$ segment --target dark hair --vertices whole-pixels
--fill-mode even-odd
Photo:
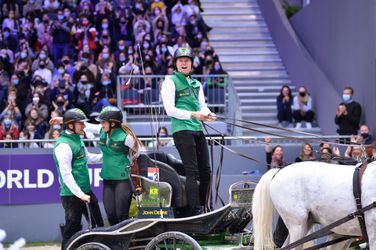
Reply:
[[[159,138],[161,131],[164,130],[166,134],[167,137],[169,135],[168,132],[167,128],[163,126],[161,127],[159,127],[158,130],[157,134],[157,138]]]
[[[289,86],[287,85],[283,85],[280,90],[280,94],[278,94],[282,97],[283,97],[283,93],[282,93],[284,88],[287,88],[289,91],[289,96],[291,100],[292,98],[292,92]]]
[[[346,90],[347,89],[351,91],[351,94],[354,94],[354,91],[352,87],[348,86],[347,86],[343,89]]]

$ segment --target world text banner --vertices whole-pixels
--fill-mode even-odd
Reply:
[[[31,204],[54,203],[60,202],[59,189],[59,183],[57,171],[52,154],[42,154],[38,155],[0,155],[0,204]],[[102,195],[102,180],[100,176],[101,164],[94,164],[89,166],[90,179],[92,190],[101,201]]]

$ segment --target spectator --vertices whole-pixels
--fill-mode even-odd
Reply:
[[[29,140],[30,138],[30,136],[28,132],[24,130],[23,130],[19,132],[19,138],[17,138],[21,141],[25,140]],[[30,142],[22,142],[18,144],[18,148],[30,148],[32,147]],[[33,142],[32,144],[34,144]]]
[[[214,64],[213,68],[210,70],[209,75],[214,76],[208,78],[207,85],[208,88],[225,88],[227,84],[226,79],[225,77],[217,76],[215,75],[227,75],[227,71],[223,70],[221,63],[219,61],[215,61]]]
[[[166,127],[159,127],[158,130],[156,137],[156,141],[153,141],[148,144],[148,148],[151,149],[158,150],[163,147],[173,146],[174,144],[173,140],[169,139],[166,139],[169,135],[168,131]]]
[[[350,140],[350,144],[347,148],[345,152],[344,156],[348,158],[351,158],[353,161],[346,159],[343,160],[343,163],[347,165],[348,164],[355,165],[356,163],[363,162],[363,161],[367,156],[364,148],[360,146],[362,139],[363,141],[362,137],[357,137],[359,136],[352,135]]]
[[[58,62],[62,57],[63,56],[68,54],[70,45],[70,28],[66,18],[64,17],[64,13],[62,9],[57,10],[57,20],[53,21],[52,25],[51,26],[51,32],[53,39],[52,53],[55,64],[59,63]]]
[[[5,139],[7,134],[8,134],[12,137],[7,139],[10,139],[17,140],[19,136],[19,132],[17,124],[15,123],[10,114],[5,114],[4,118],[1,120],[0,129],[0,140],[4,140]]]
[[[184,6],[182,5],[180,1],[177,1],[177,2],[173,7],[171,10],[171,22],[173,26],[180,25],[182,24],[183,20],[186,15]]]
[[[291,108],[293,103],[293,99],[290,87],[287,85],[285,85],[281,87],[280,93],[277,97],[277,111],[278,109],[277,116],[279,124],[280,127],[284,127],[289,126],[292,122],[292,110]]]
[[[97,34],[95,27],[91,25],[89,19],[87,15],[82,15],[81,18],[81,24],[77,29],[75,33],[75,35],[77,42],[76,51],[80,51],[85,44],[88,44],[90,49],[94,51],[96,48],[95,37],[96,39],[96,32]]]
[[[53,12],[59,8],[60,6],[60,4],[58,0],[44,0],[43,9],[48,12]]]
[[[8,93],[8,100],[5,109],[1,112],[0,117],[0,121],[3,121],[7,117],[10,119],[11,123],[18,127],[20,126],[22,118],[22,115],[20,111],[16,102],[16,93],[14,89],[10,89]]]
[[[338,126],[337,133],[340,135],[356,135],[358,132],[360,120],[362,112],[361,106],[357,101],[353,101],[353,97],[354,91],[351,87],[345,87],[343,91],[342,99],[343,101],[337,108],[335,119],[335,122]],[[343,140],[343,142],[349,142],[348,138],[347,140]]]
[[[76,84],[75,93],[76,98],[75,107],[78,107],[86,113],[84,114],[90,114],[92,109],[91,104],[90,106],[92,96],[94,95],[93,90],[94,84],[91,82],[89,82],[87,75],[83,74],[80,78],[80,81]]]
[[[293,102],[293,116],[295,120],[297,129],[301,128],[302,124],[301,122],[304,121],[306,122],[306,127],[309,129],[313,128],[312,127],[312,123],[314,115],[314,113],[312,110],[312,99],[304,86],[300,86],[298,89],[298,95],[294,97]]]
[[[34,73],[39,67],[40,69],[40,62],[43,61],[45,65],[44,69],[45,68],[51,71],[51,75],[54,70],[54,66],[53,62],[49,58],[47,50],[42,49],[39,54],[37,58],[33,61],[32,68],[31,68]]]
[[[53,129],[49,131],[48,136],[46,139],[56,140],[59,136],[60,138],[60,133],[61,133],[59,129]],[[54,142],[50,142],[44,143],[43,147],[46,148],[54,148],[54,146],[55,142],[53,141]]]
[[[302,144],[300,155],[295,160],[295,162],[310,161],[314,161],[315,159],[315,157],[313,153],[313,148],[309,143],[306,143]]]
[[[55,104],[52,105],[56,108],[55,105],[59,105],[59,101],[57,101],[58,97],[58,96],[62,96],[62,97],[64,101],[63,104],[64,108],[64,112],[68,106],[68,109],[73,103],[73,94],[71,90],[69,88],[69,83],[64,79],[63,79],[59,81],[58,86],[51,91],[50,101]]]
[[[35,129],[38,135],[43,135],[45,134],[47,129],[47,125],[46,121],[42,118],[41,118],[39,114],[39,110],[36,108],[32,108],[25,122],[25,124],[33,123],[35,125]]]
[[[51,22],[49,17],[48,14],[44,13],[42,19],[43,20],[37,27],[37,31],[38,41],[41,47],[42,46],[47,45],[48,49],[52,47],[52,43],[53,37],[52,39],[50,27],[51,27]]]
[[[268,169],[277,168],[282,168],[286,166],[286,164],[283,158],[283,149],[281,145],[275,145],[272,150],[270,147],[271,138],[265,138],[265,144],[266,160],[268,167]]]
[[[5,28],[9,28],[11,34],[18,36],[18,32],[20,27],[19,26],[19,21],[15,19],[15,12],[14,10],[10,10],[8,14],[8,17],[3,20],[2,27],[4,31]],[[4,37],[6,37],[5,35]]]
[[[1,57],[5,58],[4,59],[8,60],[9,63],[13,63],[14,58],[13,57],[13,51],[17,51],[16,50],[18,47],[18,43],[17,36],[12,33],[10,28],[9,27],[5,27],[4,29],[3,27],[3,41],[4,51],[5,51],[7,47],[8,50],[6,51],[8,52],[3,52],[1,53],[5,55]],[[7,56],[7,58],[4,57]]]
[[[15,0],[6,0],[2,1],[2,12],[3,16],[8,16],[9,14],[9,12],[13,11],[16,19],[17,17],[17,20],[20,16],[20,10],[19,6],[16,2]]]
[[[372,144],[373,140],[374,141],[373,137],[369,128],[366,124],[364,124],[360,126],[358,137],[359,139],[361,144],[368,145]],[[366,153],[368,157],[372,157],[372,147],[366,147]]]
[[[328,143],[320,143],[320,158],[319,160],[324,162],[331,163],[339,163],[336,161],[332,161],[333,156],[336,157],[340,157],[340,153],[339,148],[335,146],[333,147]]]
[[[41,2],[38,0],[28,0],[26,4],[23,7],[23,15],[26,16],[30,13],[35,13],[41,10]]]
[[[26,107],[25,112],[24,112],[26,116],[29,116],[30,112],[32,109],[36,109],[37,110],[39,114],[38,115],[41,119],[46,120],[48,117],[48,107],[43,101],[40,93],[34,93],[31,101]]]
[[[42,135],[36,130],[36,126],[34,122],[30,120],[27,122],[25,122],[25,127],[26,129],[30,135],[30,139],[43,139]],[[38,146],[39,148],[39,145]]]

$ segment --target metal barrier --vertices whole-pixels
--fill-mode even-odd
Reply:
[[[147,115],[151,114],[155,108],[162,109],[163,105],[160,93],[160,87],[166,76],[164,75],[119,75],[117,81],[117,94],[118,106],[124,108],[128,116]],[[229,79],[229,75],[193,75],[192,77],[198,80],[202,83],[205,97],[209,108],[216,113],[224,114],[227,112],[228,102],[227,98],[228,94]]]
[[[276,143],[284,145],[292,145],[305,143],[304,142],[305,139],[308,143],[311,140],[325,140],[333,142],[340,139],[348,139],[352,137],[350,136],[328,135],[330,136],[294,136],[294,138],[285,138],[265,136],[229,136],[221,137],[215,136],[211,137],[207,136],[206,138],[210,143],[210,140],[214,140],[214,144],[218,144],[219,142],[225,145],[230,145],[239,144],[233,142],[240,141],[240,144],[250,144],[251,145],[264,144],[264,138],[272,138],[272,143]],[[0,140],[0,148],[53,148],[55,140],[51,139],[40,139],[36,140]],[[97,147],[99,138],[93,139],[82,139],[87,147]],[[154,137],[141,137],[140,140],[145,146],[150,142],[153,142],[157,139]],[[162,140],[173,140],[173,137],[167,137]],[[317,143],[310,143],[313,144],[319,144]],[[149,150],[153,150],[152,148]]]

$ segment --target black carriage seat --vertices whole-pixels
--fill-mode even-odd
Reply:
[[[147,154],[141,154],[138,159],[139,171],[141,176],[147,177],[148,167],[153,167],[157,166],[159,169],[160,181],[169,183],[172,187],[173,192],[171,206],[176,208],[183,207],[187,206],[187,200],[185,188],[185,177],[178,174],[176,170],[167,164],[163,162],[156,160],[151,159]]]
[[[181,160],[176,158],[172,155],[161,151],[157,151],[155,152],[148,152],[147,154],[150,158],[167,164],[176,170],[179,175],[181,176],[185,176],[185,173],[184,166]]]

